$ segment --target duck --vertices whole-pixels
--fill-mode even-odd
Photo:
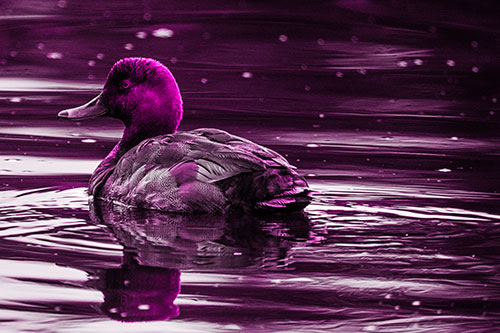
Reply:
[[[98,166],[90,178],[88,192],[90,200],[99,200],[133,208],[183,214],[210,213],[224,213],[233,206],[252,211],[302,210],[311,202],[312,198],[308,183],[282,155],[270,149],[246,139],[216,128],[201,128],[189,131],[177,131],[183,116],[183,103],[179,87],[171,71],[161,62],[152,58],[132,57],[119,60],[111,67],[101,92],[86,104],[61,111],[57,114],[58,118],[76,120],[105,116],[121,120],[125,127],[121,139]]]

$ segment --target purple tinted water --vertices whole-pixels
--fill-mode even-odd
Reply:
[[[486,332],[497,330],[500,324],[500,297],[499,120],[498,116],[499,28],[494,2],[457,2],[407,1],[398,2],[340,1],[325,3],[230,1],[165,3],[161,1],[135,2],[20,1],[4,1],[0,8],[2,27],[0,34],[0,331],[82,332],[245,331],[375,331],[392,332],[463,331]],[[89,212],[85,187],[94,168],[121,136],[121,124],[105,118],[71,123],[54,118],[59,110],[86,102],[98,92],[112,63],[125,56],[149,56],[163,61],[175,74],[184,96],[185,114],[181,130],[215,126],[265,145],[282,153],[306,176],[316,194],[305,215],[211,218],[186,218],[105,208]]]

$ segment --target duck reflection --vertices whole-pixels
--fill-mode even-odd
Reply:
[[[174,215],[153,211],[137,210],[97,201],[91,205],[91,216],[94,221],[108,225],[125,248],[122,267],[113,269],[107,269],[100,272],[97,287],[102,290],[105,300],[101,307],[102,311],[112,319],[123,321],[143,321],[172,319],[179,315],[179,309],[173,303],[180,291],[180,270],[208,271],[238,269],[246,267],[285,266],[289,263],[287,253],[292,245],[309,239],[311,225],[305,212],[292,212],[268,215],[252,215],[234,212],[224,215]]]

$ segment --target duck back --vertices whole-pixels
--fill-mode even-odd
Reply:
[[[181,132],[146,139],[131,149],[117,160],[104,160],[91,178],[88,192],[95,197],[129,206],[179,213],[223,213],[229,206],[238,206],[251,209],[300,209],[306,206],[310,201],[308,186],[304,178],[297,174],[292,166],[279,154],[269,149],[242,138],[217,129],[198,129],[193,131]]]

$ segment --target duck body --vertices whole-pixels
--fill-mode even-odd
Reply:
[[[89,184],[89,193],[94,199],[103,200],[132,207],[184,214],[201,213],[223,213],[233,206],[253,210],[302,209],[311,202],[307,183],[281,155],[274,151],[245,139],[218,129],[205,128],[182,132],[176,132],[182,113],[181,100],[177,85],[168,69],[155,60],[142,58],[126,58],[116,63],[111,70],[102,93],[85,105],[59,112],[59,117],[78,119],[99,115],[105,115],[121,119],[126,126],[122,139],[94,171]]]

